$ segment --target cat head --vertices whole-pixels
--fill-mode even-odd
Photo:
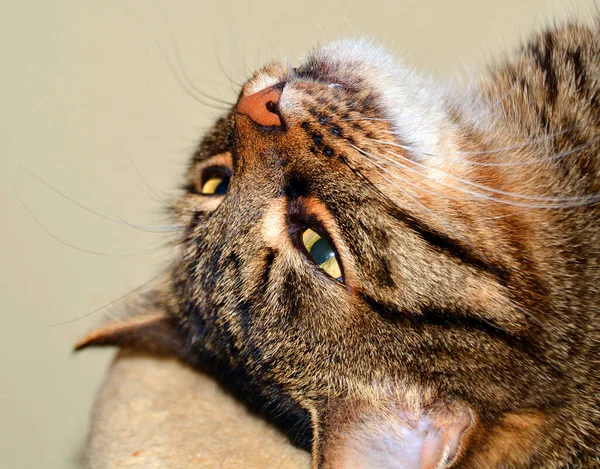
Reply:
[[[544,426],[553,418],[545,410],[566,382],[552,373],[552,340],[541,318],[527,313],[533,305],[545,304],[535,273],[522,274],[530,247],[516,216],[509,223],[483,221],[494,215],[503,216],[514,208],[466,198],[455,178],[465,176],[460,162],[435,156],[479,149],[479,131],[460,117],[461,102],[454,93],[416,75],[380,49],[363,42],[344,41],[314,50],[295,68],[281,61],[264,67],[243,86],[236,106],[207,133],[189,164],[184,192],[172,208],[181,228],[176,259],[163,288],[151,294],[152,310],[163,314],[118,325],[85,339],[82,345],[113,342],[168,350],[198,366],[209,364],[246,398],[261,402],[270,413],[283,415],[302,436],[311,431],[315,467],[445,468],[460,462],[462,467],[490,467],[527,461]],[[478,177],[495,178],[488,168],[481,168]]]

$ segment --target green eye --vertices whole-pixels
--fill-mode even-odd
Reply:
[[[334,250],[326,238],[322,236],[316,231],[309,227],[302,232],[302,242],[308,253],[314,262],[320,267],[329,275],[335,279],[341,281],[342,279],[342,275],[341,268]]]
[[[228,188],[229,182],[229,177],[220,174],[212,175],[206,179],[202,186],[201,193],[205,195],[222,195],[226,193]]]

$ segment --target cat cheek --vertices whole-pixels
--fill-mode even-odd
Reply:
[[[274,250],[278,250],[290,243],[289,238],[287,224],[287,198],[281,198],[271,202],[265,212],[262,223],[261,232],[262,238],[265,245]]]

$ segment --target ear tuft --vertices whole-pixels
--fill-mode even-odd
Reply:
[[[158,314],[138,316],[108,323],[86,335],[76,343],[74,349],[78,351],[91,346],[125,346],[146,351],[183,357],[185,341],[180,331],[177,319],[163,313]]]

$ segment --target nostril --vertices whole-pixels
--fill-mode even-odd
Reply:
[[[276,114],[279,112],[277,103],[276,103],[272,101],[268,101],[266,104],[266,109],[270,112]]]
[[[281,83],[260,91],[249,96],[245,96],[240,99],[237,106],[237,113],[246,115],[257,124],[264,126],[282,126],[279,107],[279,100],[285,84]]]

